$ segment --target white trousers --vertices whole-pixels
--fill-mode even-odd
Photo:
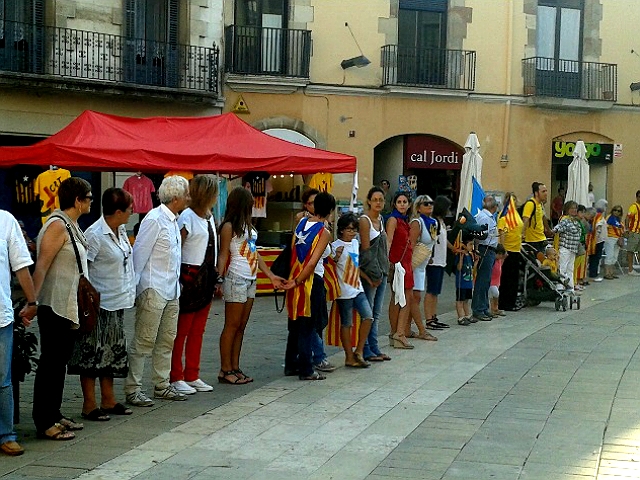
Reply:
[[[571,289],[575,288],[574,287],[574,266],[575,262],[576,254],[564,247],[559,247],[559,271],[561,275],[569,279],[567,286]]]

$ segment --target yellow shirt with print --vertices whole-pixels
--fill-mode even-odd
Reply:
[[[517,215],[517,223],[515,227],[511,229],[507,226],[506,219],[505,217],[500,217],[497,224],[498,230],[502,233],[504,233],[503,242],[504,249],[508,252],[521,252],[523,222],[519,215]]]
[[[533,198],[532,201],[527,201],[524,207],[522,216],[523,218],[527,217],[530,219],[528,227],[525,232],[525,242],[540,242],[546,240],[544,229],[544,206]],[[534,214],[534,203],[535,205],[535,217]]]

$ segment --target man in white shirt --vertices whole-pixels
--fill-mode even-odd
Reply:
[[[12,380],[11,375],[14,315],[11,297],[11,287],[10,270],[14,272],[26,297],[28,303],[20,312],[20,316],[24,325],[28,326],[37,313],[37,304],[34,286],[28,267],[33,264],[27,245],[17,220],[8,212],[0,209],[0,451],[6,455],[15,456],[23,454],[25,450],[16,442],[17,437],[13,427],[14,409]]]
[[[135,406],[151,406],[154,402],[147,397],[141,388],[146,356],[152,356],[152,381],[154,385],[154,397],[169,400],[186,400],[186,396],[178,392],[170,385],[169,378],[172,349],[177,330],[180,291],[179,280],[181,257],[181,238],[177,220],[178,213],[187,207],[190,199],[188,181],[180,176],[171,176],[164,179],[158,191],[158,196],[162,205],[151,210],[142,221],[133,249],[133,257],[137,288],[135,330],[129,351],[130,370],[124,386],[127,402]]]

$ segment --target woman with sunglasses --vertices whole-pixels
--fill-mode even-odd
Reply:
[[[90,212],[93,197],[90,184],[82,178],[71,177],[61,182],[58,191],[59,206],[45,222],[37,238],[37,251],[38,257],[33,277],[35,289],[39,296],[38,321],[40,336],[40,358],[35,376],[32,414],[38,437],[53,440],[70,440],[76,437],[72,430],[81,430],[84,425],[62,415],[61,410],[67,365],[73,350],[80,322],[78,312],[77,293],[80,276],[74,245],[77,249],[83,272],[88,275],[87,260],[88,241],[77,223],[80,216]]]
[[[606,218],[607,232],[607,239],[605,242],[604,251],[605,257],[604,264],[605,272],[604,279],[611,280],[618,278],[614,273],[614,266],[617,262],[625,228],[622,222],[623,210],[622,205],[616,205],[612,207],[610,215]]]
[[[429,255],[418,265],[413,269],[414,285],[412,294],[413,298],[411,305],[411,316],[418,329],[418,333],[410,331],[408,332],[412,338],[431,341],[438,341],[436,337],[427,332],[424,324],[422,320],[422,314],[420,310],[420,306],[422,299],[422,293],[425,289],[426,279],[426,268],[428,263],[431,258],[431,254],[435,241],[435,234],[437,230],[437,224],[436,220],[432,218],[433,206],[433,201],[429,195],[419,195],[413,203],[410,236],[411,242],[414,247],[418,243],[425,245],[429,250]]]

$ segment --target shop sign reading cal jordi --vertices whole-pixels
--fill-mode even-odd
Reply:
[[[437,169],[460,170],[462,167],[464,149],[458,145],[444,138],[430,135],[406,135],[404,142],[404,165],[406,169]]]

